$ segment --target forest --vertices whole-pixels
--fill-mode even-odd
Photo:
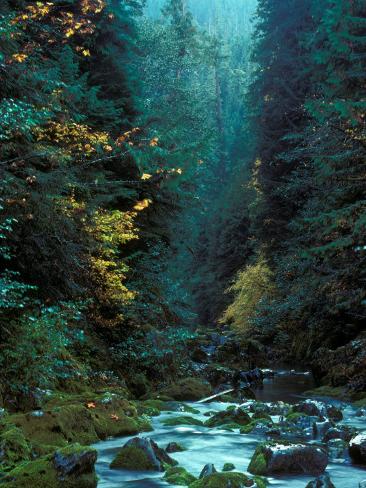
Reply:
[[[185,486],[192,488],[266,488],[364,488],[366,479],[366,0],[0,0],[0,486],[7,488],[154,488]]]

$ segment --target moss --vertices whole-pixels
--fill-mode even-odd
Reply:
[[[328,397],[340,399],[347,399],[348,397],[345,391],[345,387],[334,387],[326,385],[313,389],[305,392],[305,396],[309,396]]]
[[[264,419],[269,421],[272,422],[271,416],[269,414],[265,413],[262,411],[258,411],[254,413],[252,417],[254,419],[264,420]]]
[[[248,484],[249,478],[245,475],[241,473],[235,472],[229,472],[225,473],[215,473],[194,482],[188,488],[242,488]]]
[[[298,419],[309,416],[305,413],[301,412],[292,412],[287,415],[286,414],[286,419],[290,422],[294,422],[294,423],[298,421]]]
[[[182,401],[194,401],[202,399],[209,396],[212,391],[210,385],[202,380],[198,378],[185,378],[163,389],[160,393],[169,397],[175,400]]]
[[[263,453],[262,447],[260,444],[256,449],[248,467],[248,471],[253,474],[261,476],[261,475],[265,475],[267,471],[267,462],[265,457]]]
[[[136,471],[155,471],[156,468],[143,450],[134,446],[127,446],[120,451],[110,465],[110,469],[122,469]]]
[[[221,412],[219,412],[214,415],[205,422],[205,425],[209,427],[215,427],[227,424],[237,424],[241,426],[247,425],[251,423],[251,419],[249,415],[243,410],[239,409],[235,409],[234,411],[228,410]]]
[[[365,397],[363,398],[362,398],[354,402],[354,404],[355,406],[360,408],[362,407],[366,407],[366,397]]]
[[[204,426],[203,422],[199,420],[189,416],[178,416],[180,417],[175,417],[164,419],[162,423],[166,426],[191,425],[198,426]]]
[[[175,485],[184,486],[188,486],[195,481],[197,478],[190,474],[187,470],[182,467],[170,467],[166,472],[163,479],[169,483]]]
[[[10,424],[5,427],[0,436],[0,443],[1,461],[0,463],[2,467],[13,467],[17,463],[24,461],[29,461],[31,458],[31,448],[24,436],[22,430]]]
[[[254,480],[257,486],[257,488],[266,488],[267,486],[267,481],[263,478],[255,475]]]
[[[229,472],[234,470],[235,469],[235,465],[231,463],[225,463],[222,470],[224,472]]]

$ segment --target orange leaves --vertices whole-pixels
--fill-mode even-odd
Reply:
[[[112,420],[117,421],[119,420],[119,416],[115,414],[111,414],[110,417]]]
[[[98,14],[102,12],[106,5],[104,0],[82,0],[81,5],[82,13],[85,14]]]
[[[144,199],[138,202],[137,202],[133,208],[137,211],[141,211],[149,207],[149,206],[152,202],[152,200],[150,199]]]
[[[23,53],[17,53],[12,55],[12,60],[13,60],[19,63],[23,63],[28,57],[28,55]]]
[[[132,136],[141,131],[142,130],[138,127],[136,127],[122,134],[122,135],[117,138],[115,142],[117,146],[120,146],[124,144],[124,143],[128,143],[131,145],[133,145],[132,141],[130,140]]]
[[[86,405],[87,408],[90,409],[95,409],[96,407],[96,403],[94,402],[88,402]]]
[[[157,137],[155,137],[151,139],[149,144],[151,147],[155,147],[159,145],[158,144],[159,138]]]

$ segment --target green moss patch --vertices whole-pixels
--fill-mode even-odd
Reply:
[[[265,475],[267,471],[267,462],[261,448],[259,448],[261,447],[257,448],[252,458],[248,467],[248,471],[253,474],[260,475]]]
[[[226,473],[215,473],[194,482],[190,486],[190,488],[242,488],[249,485],[250,479],[245,475],[241,473],[233,472],[228,472]]]
[[[166,426],[191,425],[196,426],[202,426],[204,425],[202,421],[193,417],[187,416],[177,416],[179,417],[175,417],[164,419],[162,423]]]
[[[187,470],[182,467],[170,467],[166,472],[163,479],[169,483],[175,485],[184,486],[188,486],[195,481],[197,478],[190,474]]]
[[[210,385],[206,382],[198,378],[185,378],[161,390],[160,394],[164,395],[178,401],[196,401],[204,398],[209,396],[212,392]]]
[[[126,447],[120,451],[110,465],[110,469],[122,469],[136,471],[156,471],[156,467],[151,461],[147,455],[143,450],[138,448],[134,446]]]

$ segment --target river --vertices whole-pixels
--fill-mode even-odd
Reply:
[[[233,463],[238,471],[246,473],[251,458],[257,444],[265,439],[261,435],[241,434],[236,431],[227,431],[218,427],[212,428],[197,426],[164,426],[162,422],[168,417],[180,415],[176,412],[163,412],[160,416],[152,418],[154,431],[150,433],[140,434],[151,438],[161,447],[165,447],[169,442],[177,442],[185,447],[187,451],[171,454],[182,466],[195,476],[199,475],[204,465],[208,463],[213,463],[218,471],[222,469],[224,463]],[[126,471],[109,469],[109,465],[118,451],[131,437],[125,437],[99,442],[94,446],[98,451],[98,459],[96,468],[99,479],[98,488],[140,488],[175,487],[162,480],[163,473]],[[257,400],[268,402],[280,400],[290,403],[295,403],[304,397],[302,393],[313,386],[313,381],[310,374],[306,372],[291,372],[281,371],[273,378],[265,379],[263,388],[256,391]],[[328,465],[327,470],[336,488],[358,488],[361,481],[366,480],[366,468],[352,465],[348,458],[331,461]],[[277,476],[268,478],[270,488],[305,488],[308,481],[312,480],[315,476]],[[356,417],[354,409],[351,405],[328,399],[326,400],[336,404],[342,408],[344,419],[341,423],[355,427],[361,430],[366,430],[366,417]],[[199,410],[199,413],[190,415],[201,420],[208,420],[205,414],[209,411],[222,411],[232,404],[215,401],[207,404],[189,403],[189,405]],[[276,417],[272,417],[275,422]],[[310,438],[308,442],[313,442]]]

